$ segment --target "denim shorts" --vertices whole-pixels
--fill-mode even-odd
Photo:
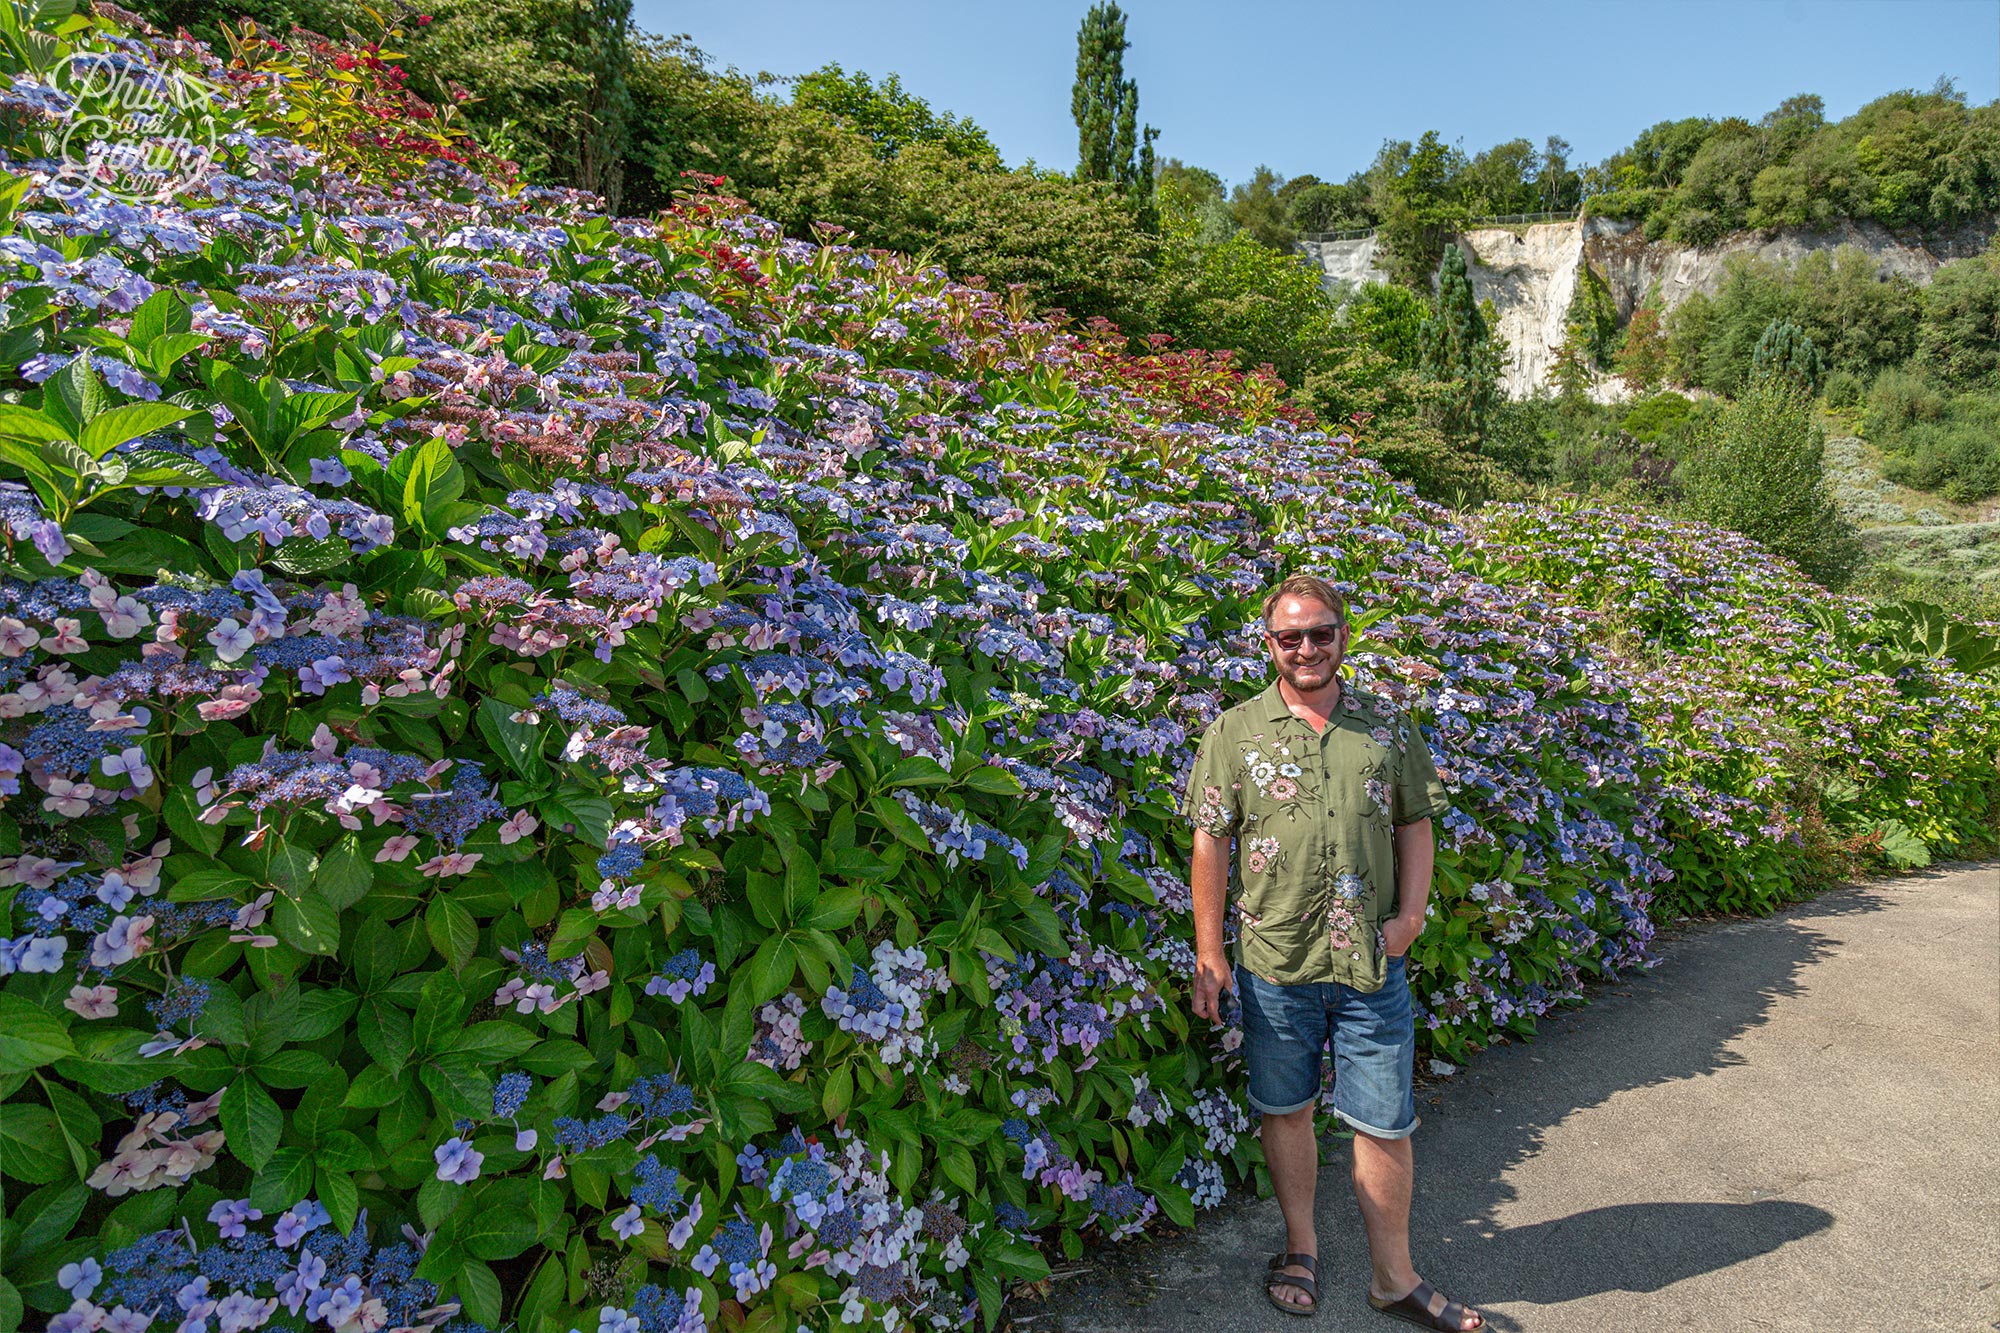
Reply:
[[[1323,1052],[1331,1036],[1334,1066],[1334,1115],[1357,1131],[1385,1140],[1408,1137],[1418,1126],[1411,1079],[1416,1037],[1405,959],[1392,956],[1382,989],[1369,994],[1336,982],[1280,985],[1261,980],[1240,966],[1234,970],[1243,1012],[1244,1052],[1249,1074],[1249,1103],[1266,1114],[1287,1114],[1313,1104],[1320,1090]]]

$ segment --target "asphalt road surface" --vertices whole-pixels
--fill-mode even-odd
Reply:
[[[1954,865],[1831,891],[1770,918],[1696,925],[1664,934],[1657,969],[1601,989],[1589,1005],[1544,1022],[1536,1040],[1489,1049],[1457,1075],[1420,1088],[1413,1245],[1419,1271],[1445,1291],[1484,1309],[1491,1329],[1525,1333],[1620,1330],[1881,1330],[1887,1333],[2000,1329],[2000,863]],[[1259,1281],[1284,1232],[1275,1201],[1243,1199],[1204,1216],[1191,1235],[1119,1247],[1081,1265],[1061,1265],[1048,1301],[1019,1300],[1010,1310],[1019,1333],[1110,1333],[1114,1330],[1331,1332],[1406,1329],[1366,1305],[1367,1257],[1342,1141],[1329,1139],[1317,1200],[1322,1308],[1311,1325],[1268,1306]]]

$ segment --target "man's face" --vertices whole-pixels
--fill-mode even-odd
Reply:
[[[1333,609],[1319,601],[1288,594],[1274,608],[1266,628],[1265,643],[1280,677],[1300,693],[1309,693],[1326,688],[1335,679],[1346,648],[1348,636],[1345,624],[1339,621]],[[1275,636],[1286,631],[1306,631],[1295,649],[1284,648]],[[1330,644],[1316,645],[1310,632],[1338,626],[1338,633]]]

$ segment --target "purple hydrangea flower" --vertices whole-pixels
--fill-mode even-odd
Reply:
[[[484,1156],[463,1138],[454,1137],[433,1151],[437,1166],[437,1179],[452,1183],[467,1184],[478,1178]]]
[[[351,472],[340,459],[320,458],[311,459],[309,484],[328,485],[338,488],[347,486],[353,479]]]
[[[247,1199],[230,1200],[226,1199],[213,1204],[207,1214],[208,1221],[218,1224],[221,1237],[225,1239],[240,1238],[247,1234],[246,1222],[263,1218],[263,1211],[250,1207]]]
[[[63,1264],[57,1274],[58,1285],[77,1299],[87,1299],[102,1280],[103,1273],[100,1263],[94,1258],[86,1257],[80,1261]]]

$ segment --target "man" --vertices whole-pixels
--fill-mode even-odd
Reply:
[[[1355,1130],[1352,1180],[1366,1228],[1374,1272],[1368,1297],[1375,1309],[1441,1331],[1479,1329],[1483,1318],[1421,1281],[1411,1264],[1408,1237],[1416,1118],[1411,1079],[1416,1038],[1404,956],[1422,930],[1434,859],[1432,821],[1449,807],[1421,733],[1378,699],[1343,684],[1338,673],[1348,642],[1344,600],[1321,579],[1297,575],[1281,582],[1263,604],[1265,639],[1278,680],[1258,697],[1224,713],[1203,734],[1182,810],[1195,827],[1192,872],[1197,961],[1192,1004],[1197,1017],[1220,1021],[1219,993],[1234,984],[1241,999],[1250,1104],[1263,1115],[1261,1140],[1288,1234],[1285,1252],[1272,1260],[1265,1294],[1282,1311],[1309,1316],[1319,1307],[1313,1208],[1319,1156],[1312,1118],[1321,1083],[1321,1053],[1331,1035],[1335,1071],[1334,1114]],[[1222,944],[1234,838],[1239,935],[1233,976]]]

